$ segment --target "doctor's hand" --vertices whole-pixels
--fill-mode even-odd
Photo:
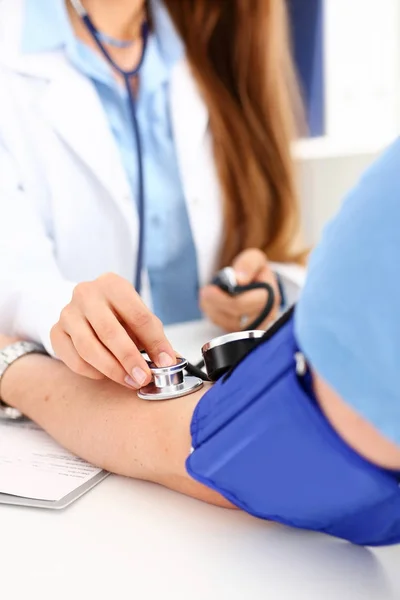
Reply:
[[[260,290],[248,291],[234,298],[214,285],[207,285],[200,292],[200,307],[207,317],[215,324],[228,332],[238,331],[244,328],[258,317],[266,304],[266,290]],[[266,328],[268,324],[276,319],[281,303],[281,298],[276,277],[269,265],[266,256],[260,249],[247,249],[238,255],[233,263],[238,285],[244,285],[254,282],[265,282],[271,285],[275,293],[275,302],[274,307],[265,322],[260,325],[260,329]]]
[[[78,284],[75,288],[71,302],[64,308],[57,323],[51,330],[51,340],[55,354],[61,360],[75,373],[94,379],[108,378],[120,384],[137,389],[151,381],[151,375],[147,364],[139,350],[145,350],[153,362],[160,366],[169,366],[176,363],[176,354],[166,338],[161,321],[149,311],[131,284],[120,276],[113,274],[106,274],[93,281]]]

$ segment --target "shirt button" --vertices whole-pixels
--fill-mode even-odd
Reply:
[[[157,215],[153,215],[151,218],[151,224],[155,227],[160,227],[161,221],[160,217]]]

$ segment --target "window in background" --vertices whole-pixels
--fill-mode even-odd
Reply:
[[[290,13],[295,61],[306,107],[309,133],[311,137],[321,136],[325,134],[325,99],[323,47],[324,41],[324,18],[323,14],[324,8],[324,0],[288,0],[288,4]]]
[[[332,137],[367,147],[375,146],[387,143],[399,133],[400,116],[399,93],[400,69],[400,0],[324,0],[325,38],[326,98],[327,134]]]
[[[296,62],[304,94],[311,137],[295,142],[294,151],[297,160],[305,231],[308,243],[313,244],[319,239],[324,225],[336,212],[347,193],[374,159],[400,134],[400,0],[286,0],[290,10]]]
[[[380,148],[400,133],[400,0],[287,0],[291,18],[295,60],[306,106],[310,137],[326,136],[326,143],[361,149]]]

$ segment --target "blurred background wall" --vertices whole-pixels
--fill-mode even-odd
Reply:
[[[311,244],[318,240],[325,222],[337,211],[345,194],[379,153],[395,139],[400,132],[400,0],[288,0],[290,10],[296,62],[306,106],[310,138],[301,140],[294,146],[299,168],[299,178],[307,242]]]

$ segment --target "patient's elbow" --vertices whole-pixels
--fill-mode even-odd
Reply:
[[[158,478],[158,483],[168,488],[183,494],[210,504],[224,508],[236,508],[233,504],[226,499],[220,494],[202,484],[199,483],[191,478],[187,475],[167,475]]]
[[[400,470],[400,447],[386,438],[372,425],[361,416],[340,397],[318,374],[314,373],[314,390],[321,409],[333,427],[346,443],[360,455],[374,464],[387,469]]]

